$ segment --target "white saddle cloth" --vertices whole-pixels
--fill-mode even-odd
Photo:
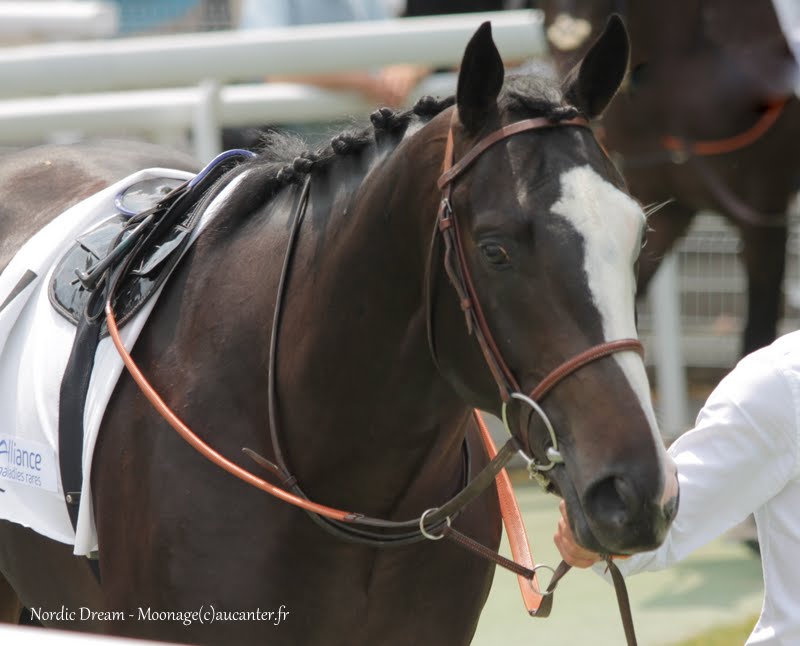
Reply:
[[[53,268],[77,237],[100,222],[115,215],[114,197],[127,187],[144,179],[170,177],[184,180],[193,176],[183,171],[160,169],[147,169],[132,175],[69,209],[40,231],[23,246],[0,276],[0,490],[0,517],[31,528],[47,537],[74,546],[74,554],[85,555],[98,549],[90,488],[90,473],[93,451],[105,408],[123,368],[122,362],[110,338],[103,338],[98,346],[84,414],[83,485],[77,531],[73,531],[63,497],[58,457],[58,408],[61,379],[71,350],[76,328],[54,310],[49,300],[48,287]],[[160,289],[142,309],[120,332],[128,350],[133,346],[159,295]],[[192,242],[213,217],[229,192],[239,182],[233,181],[208,208],[192,235]]]

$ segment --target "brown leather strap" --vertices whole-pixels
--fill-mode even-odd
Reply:
[[[514,438],[509,438],[497,454],[493,456],[488,465],[482,469],[480,473],[471,480],[469,485],[447,502],[425,516],[425,525],[432,527],[445,521],[473,501],[493,483],[498,473],[502,471],[511,458],[519,452],[519,446]]]
[[[754,143],[772,127],[781,115],[789,99],[786,97],[770,105],[756,123],[745,131],[731,137],[713,140],[695,141],[687,141],[679,137],[665,135],[662,139],[662,146],[669,151],[701,156],[723,154],[737,151]]]
[[[453,130],[452,125],[457,119],[457,111],[454,111],[445,154],[445,162],[447,167],[438,180],[437,184],[440,190],[455,179],[476,161],[487,149],[500,141],[517,134],[531,130],[567,126],[577,126],[590,128],[589,122],[584,117],[576,117],[559,121],[554,121],[544,117],[539,117],[518,121],[502,127],[483,138],[462,157],[457,163],[453,163],[452,155],[453,151]]]
[[[640,341],[632,338],[604,342],[592,347],[566,361],[549,373],[536,387],[529,395],[531,399],[538,402],[556,385],[567,376],[584,366],[598,359],[623,351],[629,350],[634,351],[644,357],[644,349]]]
[[[530,547],[523,518],[516,499],[509,475],[505,469],[498,473],[495,483],[503,522],[509,543],[512,557],[514,561],[523,565],[528,571],[533,572],[532,578],[528,578],[527,574],[517,573],[518,583],[525,607],[529,614],[536,616],[542,601],[542,595],[536,578],[534,560]],[[489,431],[479,412],[475,411],[475,417],[485,449],[490,459],[498,453]]]
[[[468,333],[474,332],[485,360],[498,387],[501,400],[509,402],[511,392],[518,392],[520,388],[498,348],[487,323],[467,264],[457,218],[453,217],[451,198],[453,180],[463,173],[482,154],[493,145],[511,136],[531,130],[571,125],[589,128],[588,122],[582,117],[559,121],[553,121],[544,117],[523,120],[500,128],[482,139],[455,164],[454,157],[454,129],[458,123],[458,109],[453,109],[445,149],[442,174],[436,182],[442,192],[442,199],[438,213],[439,228],[445,243],[444,265],[451,283],[457,291],[465,316]],[[457,264],[453,265],[453,249],[455,249]]]
[[[468,268],[457,219],[453,216],[448,196],[442,202],[439,213],[440,221],[439,229],[443,238],[445,246],[444,266],[451,283],[458,294],[462,309],[464,311],[468,333],[474,333],[482,353],[496,383],[502,400],[506,402],[510,400],[510,393],[518,391],[519,387],[511,371],[505,362],[497,346],[484,315],[471,275]],[[445,190],[449,197],[450,186],[448,185]]]
[[[420,518],[404,521],[388,521],[315,503],[303,496],[296,495],[258,477],[233,462],[212,448],[194,433],[163,400],[141,371],[122,342],[110,300],[106,304],[105,314],[110,336],[126,367],[142,392],[158,412],[179,434],[186,441],[202,455],[215,464],[245,482],[295,506],[327,518],[346,523],[386,529],[400,529],[419,526]],[[512,437],[489,463],[467,486],[445,504],[425,516],[425,525],[430,528],[442,523],[466,506],[492,484],[496,475],[519,450],[516,442]],[[274,471],[274,465],[269,469],[280,476],[286,475],[282,470]]]
[[[106,304],[106,321],[110,335],[126,367],[142,392],[163,418],[196,450],[205,457],[238,478],[284,501],[304,509],[346,522],[352,522],[360,517],[360,515],[318,504],[294,495],[256,476],[229,460],[209,446],[190,429],[167,405],[145,377],[132,358],[122,342],[116,323],[110,297]]]
[[[629,598],[624,578],[618,568],[614,563],[612,558],[607,558],[606,561],[614,586],[616,594],[621,618],[628,646],[637,646],[637,641],[633,621]]]
[[[485,559],[516,574],[527,581],[527,586],[540,601],[533,606],[528,608],[529,615],[533,617],[542,618],[548,617],[552,609],[554,592],[560,580],[572,568],[563,560],[554,571],[546,590],[540,591],[537,583],[535,588],[533,583],[536,579],[536,568],[528,568],[497,553],[451,527],[447,527],[443,532],[443,536],[447,538],[452,542]]]
[[[543,618],[548,617],[551,612],[554,599],[554,592],[559,582],[571,568],[569,564],[562,560],[555,570],[546,590],[545,595],[539,608],[535,614],[531,612],[531,616]]]

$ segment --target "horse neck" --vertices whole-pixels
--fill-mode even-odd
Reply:
[[[414,481],[430,479],[429,488],[442,488],[442,479],[455,487],[460,474],[461,447],[468,410],[439,375],[429,353],[426,328],[425,265],[439,197],[434,184],[440,170],[444,136],[437,122],[411,137],[346,191],[334,173],[328,185],[341,187],[331,199],[325,186],[315,191],[314,177],[305,232],[297,250],[294,277],[287,291],[281,342],[286,349],[280,357],[279,372],[283,438],[292,464],[311,491],[316,481],[330,495],[331,469],[334,464],[343,502],[379,513],[403,504],[396,496]],[[290,400],[302,404],[289,407]]]

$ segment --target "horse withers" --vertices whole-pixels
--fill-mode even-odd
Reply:
[[[570,522],[582,543],[603,553],[623,554],[654,548],[663,540],[676,508],[676,480],[657,431],[634,321],[635,270],[646,219],[585,123],[603,110],[622,80],[628,59],[627,36],[620,21],[612,21],[563,89],[540,78],[507,78],[487,23],[478,30],[464,52],[455,101],[423,99],[409,112],[377,111],[369,129],[344,133],[313,154],[292,138],[274,136],[259,156],[232,169],[202,200],[215,215],[174,271],[131,354],[163,402],[217,452],[248,471],[277,462],[283,486],[328,506],[360,512],[341,517],[357,525],[364,516],[400,522],[420,517],[419,528],[390,548],[391,524],[351,532],[325,523],[230,476],[184,442],[142,395],[139,385],[123,373],[104,414],[90,472],[100,565],[99,582],[83,557],[14,523],[0,522],[0,570],[22,604],[35,610],[88,607],[97,613],[85,621],[50,621],[47,625],[193,643],[462,644],[470,641],[491,585],[494,566],[448,541],[427,541],[445,526],[424,527],[427,512],[442,506],[488,462],[470,412],[475,406],[505,416],[515,440],[553,491],[569,500]],[[2,227],[20,244],[35,231],[28,205],[35,200],[52,217],[70,203],[76,187],[54,163],[44,166],[42,151],[0,161],[5,198]],[[502,535],[497,496],[490,488],[448,520],[454,528],[496,551]],[[96,189],[115,179],[79,162],[80,184]],[[219,621],[194,620],[212,609]],[[131,172],[144,162],[130,159]]]

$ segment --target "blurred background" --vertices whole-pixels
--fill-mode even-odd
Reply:
[[[471,33],[482,20],[491,17],[497,44],[510,69],[530,69],[553,75],[542,12],[536,1],[450,2],[391,0],[374,1],[236,0],[0,1],[0,154],[23,147],[101,137],[143,139],[190,151],[202,164],[227,147],[257,147],[260,127],[293,129],[313,142],[337,132],[343,124],[363,122],[378,105],[407,106],[424,94],[444,96],[455,92],[455,68]],[[739,358],[746,306],[746,280],[739,258],[739,233],[717,214],[703,211],[664,262],[647,298],[640,304],[639,323],[665,441],[669,442],[690,426],[706,395]],[[741,542],[752,535],[746,529],[711,546],[669,573],[640,576],[630,582],[635,618],[642,644],[677,644],[694,635],[696,644],[742,643],[760,608],[761,583],[758,557]],[[526,644],[542,638],[561,644],[618,644],[623,640],[612,589],[591,573],[574,573],[562,583],[553,616],[547,621],[528,618],[517,596],[515,577],[498,571],[493,592],[476,637],[476,644]],[[517,473],[535,556],[555,565],[556,555],[551,539],[556,520],[556,500],[528,486]],[[791,207],[780,331],[797,330],[800,313],[800,267],[798,263],[798,212]],[[737,635],[718,642],[704,632],[739,622],[747,625]],[[488,16],[472,12],[498,11]]]

